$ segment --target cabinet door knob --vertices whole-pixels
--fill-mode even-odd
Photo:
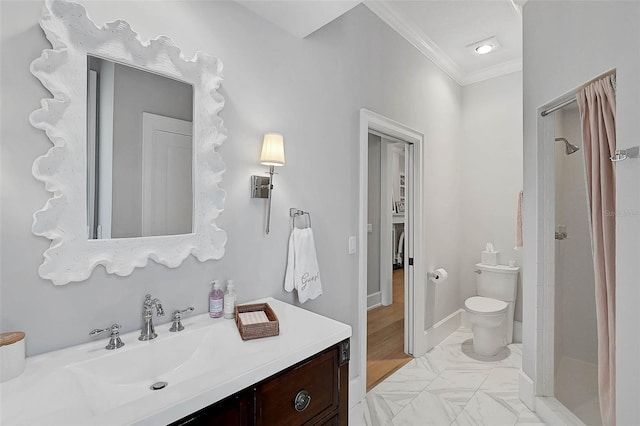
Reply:
[[[305,410],[309,405],[311,400],[311,396],[309,394],[306,390],[300,390],[297,394],[294,400],[294,407],[296,411],[301,412]]]

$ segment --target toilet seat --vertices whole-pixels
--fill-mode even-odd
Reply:
[[[467,311],[473,313],[482,315],[485,314],[498,314],[506,312],[509,305],[504,301],[486,297],[478,296],[474,296],[465,300],[465,307]]]

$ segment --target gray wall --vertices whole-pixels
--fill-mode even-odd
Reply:
[[[536,171],[541,158],[537,136],[538,108],[566,93],[573,92],[582,85],[606,71],[616,68],[618,89],[616,96],[617,111],[616,132],[618,148],[625,148],[638,145],[640,98],[640,3],[619,1],[528,1],[524,7],[523,19],[524,83],[524,161],[525,211],[524,259],[531,260],[526,265],[523,287],[524,294],[523,319],[523,371],[531,378],[536,378],[536,345],[538,337],[544,331],[536,329],[536,288],[541,282],[537,278],[535,265],[539,248],[535,245],[537,225],[535,212],[542,200],[536,200],[537,187],[542,178]],[[640,392],[640,343],[638,303],[640,296],[638,255],[640,248],[640,161],[628,160],[616,165],[616,201],[617,219],[616,242],[616,380],[617,398],[616,402],[617,424],[624,425],[640,424],[640,405],[638,399]]]
[[[193,90],[191,85],[152,73],[116,63],[115,68],[114,122],[113,143],[113,193],[112,238],[133,237],[142,235],[142,124],[142,113],[146,112],[192,122],[193,110]]]
[[[491,242],[500,253],[499,263],[506,264],[513,259],[521,266],[521,250],[514,250],[515,243],[517,196],[522,187],[522,72],[517,72],[463,87],[463,135],[464,147],[460,154],[462,180],[462,237],[460,241],[460,294],[461,304],[467,298],[476,294],[476,277],[474,264],[480,261],[480,253],[485,247],[486,243]],[[515,321],[522,321],[522,289],[519,281],[515,312]]]
[[[290,222],[287,209],[294,206],[311,212],[325,294],[303,307],[355,326],[357,319],[357,256],[348,256],[348,236],[357,234],[359,108],[366,107],[425,133],[425,200],[441,199],[439,203],[426,202],[425,223],[426,259],[426,268],[445,267],[452,272],[441,301],[427,298],[428,325],[459,309],[457,267],[460,208],[458,167],[461,88],[362,4],[305,39],[295,38],[233,2],[165,1],[160,9],[145,1],[112,2],[84,1],[89,14],[99,24],[125,18],[144,40],[162,34],[170,36],[189,58],[201,49],[223,60],[225,77],[221,91],[227,101],[221,114],[230,136],[220,150],[228,167],[221,186],[227,191],[226,208],[217,223],[229,234],[224,259],[201,263],[191,256],[178,268],[172,270],[152,262],[127,277],[110,276],[99,266],[88,281],[57,287],[39,278],[37,270],[49,241],[31,234],[32,213],[42,207],[50,195],[31,175],[32,161],[51,146],[44,133],[29,126],[28,116],[48,93],[29,72],[29,63],[50,46],[37,24],[43,4],[39,1],[1,1],[0,52],[2,107],[1,116],[1,270],[0,277],[2,330],[25,330],[30,355],[89,341],[88,330],[118,321],[127,332],[141,327],[140,306],[146,292],[162,299],[167,311],[194,305],[197,313],[206,312],[211,279],[235,279],[240,303],[268,295],[293,303],[294,295],[282,291]],[[287,163],[276,175],[270,235],[264,235],[265,200],[249,199],[248,176],[266,172],[258,161],[264,132],[277,130],[285,134]],[[353,344],[351,375],[359,370],[357,344]]]

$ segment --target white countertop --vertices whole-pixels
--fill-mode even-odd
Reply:
[[[118,425],[130,424],[149,425],[166,424],[177,420],[250,386],[351,336],[350,326],[271,298],[266,298],[252,303],[268,302],[280,321],[280,335],[243,342],[232,319],[212,319],[206,314],[182,319],[185,330],[178,333],[169,332],[170,323],[155,327],[159,338],[146,342],[138,341],[139,330],[121,336],[126,346],[113,352],[103,349],[109,338],[27,358],[26,370],[21,376],[0,384],[0,425]],[[169,382],[167,388],[152,392],[148,387],[159,379]],[[163,373],[152,376],[156,370]]]

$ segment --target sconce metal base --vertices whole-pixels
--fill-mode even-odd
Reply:
[[[266,225],[265,233],[269,235],[270,226],[271,204],[271,195],[273,188],[274,167],[272,164],[269,168],[269,177],[255,176],[255,175],[251,177],[251,183],[252,181],[251,190],[252,194],[251,195],[252,198],[268,198]]]
[[[251,178],[251,198],[269,198],[270,177],[266,176],[260,176],[253,175]]]

